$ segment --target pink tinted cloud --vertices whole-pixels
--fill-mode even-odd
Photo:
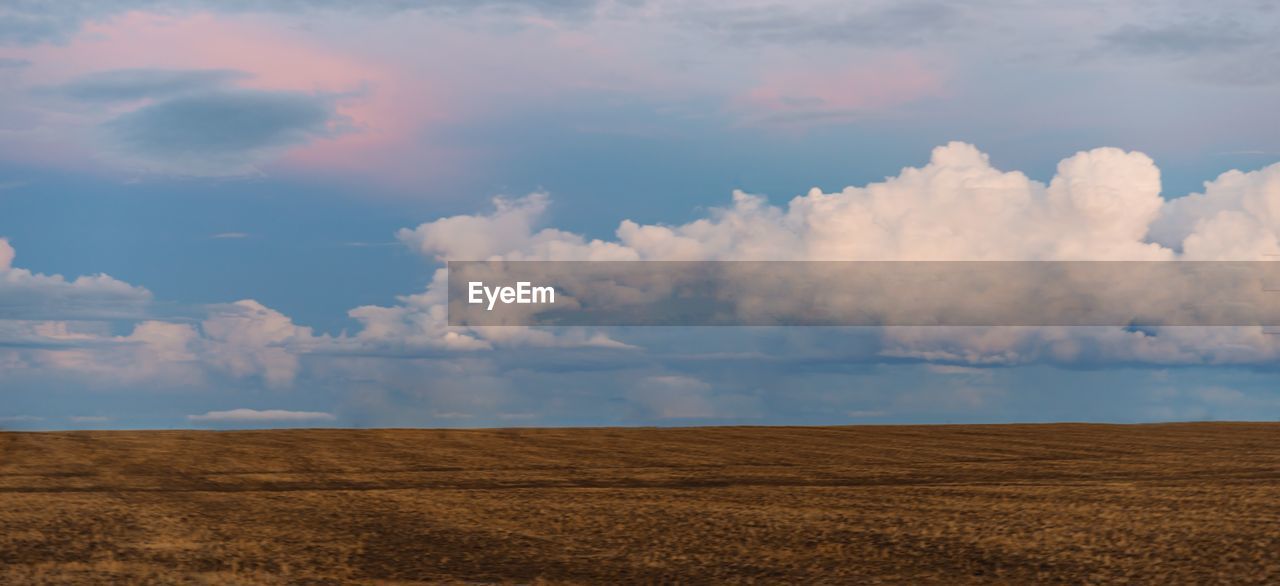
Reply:
[[[234,86],[249,89],[314,93],[333,96],[340,119],[332,138],[301,145],[285,153],[280,162],[285,168],[390,172],[389,157],[416,139],[421,128],[446,118],[444,103],[393,66],[329,48],[297,30],[251,16],[228,16],[203,13],[175,16],[132,11],[104,21],[89,23],[66,45],[43,45],[5,52],[33,62],[25,81],[33,85],[55,86],[89,73],[128,68],[187,69],[233,69],[249,74]],[[48,124],[87,127],[99,122],[86,113],[74,120],[61,113],[47,115]],[[417,171],[437,166],[428,161],[413,166]],[[116,113],[137,105],[115,106]],[[449,168],[457,163],[452,160],[438,167]]]
[[[945,82],[941,73],[913,58],[904,56],[876,62],[829,68],[774,69],[763,74],[759,83],[734,100],[732,106],[748,123],[792,125],[805,125],[838,119],[852,119],[888,110],[923,98],[941,95],[945,89]]]

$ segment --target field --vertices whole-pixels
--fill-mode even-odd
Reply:
[[[1280,581],[1280,424],[1203,424],[1130,426],[1055,425],[640,429],[177,431],[0,433],[0,583],[381,584],[404,583],[903,583],[1032,582],[1256,583]]]

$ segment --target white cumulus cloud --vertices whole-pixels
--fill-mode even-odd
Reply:
[[[305,345],[313,338],[311,329],[294,325],[290,318],[253,300],[241,300],[220,309],[202,323],[204,338],[202,342],[203,357],[210,363],[238,377],[260,375],[269,386],[286,386],[291,383],[299,370],[298,351],[289,345]]]
[[[288,422],[321,421],[332,421],[336,419],[335,415],[325,412],[281,410],[277,409],[259,410],[244,408],[221,411],[211,411],[201,414],[188,415],[186,419],[196,422],[265,422],[273,421]]]
[[[141,314],[152,297],[148,290],[118,280],[104,274],[82,276],[69,280],[60,275],[46,275],[13,266],[17,252],[7,239],[0,238],[0,319],[40,319],[44,318],[81,319],[135,317]]]
[[[44,275],[13,266],[15,251],[8,241],[0,238],[0,371],[24,369],[49,371],[115,385],[150,382],[173,386],[200,385],[213,373],[239,378],[258,377],[271,387],[290,386],[299,372],[299,354],[319,340],[309,328],[295,325],[288,317],[251,299],[209,308],[209,316],[198,324],[147,318],[146,310],[152,298],[150,291],[103,275],[67,279],[59,275]],[[107,325],[110,320],[134,321],[129,334],[113,335]]]
[[[550,227],[539,228],[549,204],[548,195],[539,192],[520,199],[497,199],[492,213],[441,218],[400,232],[400,239],[422,254],[440,260],[1259,260],[1280,251],[1280,163],[1251,173],[1232,171],[1207,184],[1205,193],[1167,200],[1161,196],[1160,170],[1145,154],[1106,147],[1078,153],[1061,161],[1047,185],[1016,171],[999,170],[973,145],[955,142],[936,148],[925,166],[907,168],[886,180],[829,193],[814,189],[778,207],[760,196],[735,191],[730,204],[688,224],[668,225],[621,221],[612,240],[592,239]],[[1116,328],[885,328],[882,355],[945,362],[991,364],[1102,361],[1173,363],[1252,363],[1276,358],[1274,339],[1257,327],[1228,328],[1166,328],[1145,333]],[[549,332],[524,328],[450,328],[445,324],[446,276],[441,268],[423,294],[403,298],[399,306],[358,308],[351,315],[365,323],[364,337],[422,341],[453,349],[490,348],[504,340],[550,342],[559,339]],[[587,337],[607,344],[612,339]]]

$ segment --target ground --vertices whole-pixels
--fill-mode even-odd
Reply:
[[[483,583],[1044,583],[1136,582],[1145,583],[1280,582],[1280,424],[1209,423],[1129,426],[1093,425],[905,426],[638,429],[151,431],[0,433],[0,583],[322,584]]]

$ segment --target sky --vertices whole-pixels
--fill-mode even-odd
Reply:
[[[446,260],[1257,260],[1280,252],[1280,9],[1269,0],[1022,2],[698,2],[557,0],[401,2],[126,0],[51,2],[21,0],[0,5],[0,429],[939,423],[943,422],[1261,420],[1280,418],[1279,338],[1260,328],[449,328],[443,314]]]

